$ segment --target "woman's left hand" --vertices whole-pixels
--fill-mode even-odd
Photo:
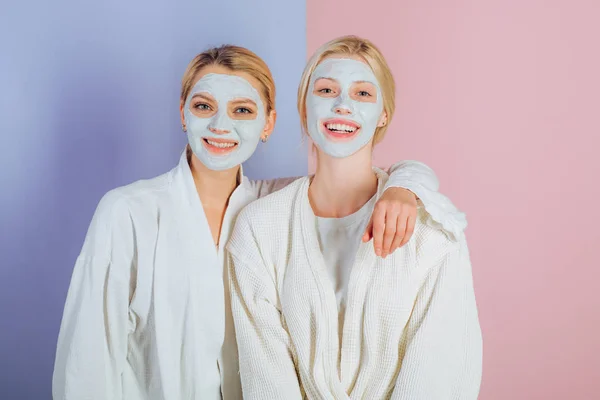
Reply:
[[[374,244],[376,255],[384,258],[409,241],[413,233],[417,214],[417,198],[415,194],[406,189],[398,187],[387,188],[376,204],[370,221],[362,238],[363,242],[368,242],[372,237]]]

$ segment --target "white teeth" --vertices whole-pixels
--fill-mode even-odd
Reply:
[[[207,142],[211,145],[215,147],[222,148],[230,148],[235,146],[236,144],[237,143],[229,142],[217,142],[206,139]]]
[[[356,131],[356,127],[344,124],[326,124],[327,129],[334,131],[342,131],[347,133],[351,133],[355,131]]]

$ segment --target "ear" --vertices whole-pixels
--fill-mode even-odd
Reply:
[[[386,125],[387,123],[387,112],[384,110],[381,115],[377,125],[377,127],[382,127]]]
[[[272,133],[276,122],[277,114],[275,110],[271,110],[266,120],[265,126],[261,135],[261,138],[265,140],[269,138],[269,137]]]
[[[185,124],[185,118],[184,111],[185,103],[182,99],[180,102],[180,113],[181,123],[183,127]]]

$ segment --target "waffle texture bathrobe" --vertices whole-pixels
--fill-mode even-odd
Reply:
[[[375,256],[372,243],[360,243],[348,285],[348,295],[340,349],[336,298],[319,246],[314,214],[308,200],[309,178],[304,178],[247,206],[239,215],[229,243],[232,308],[238,345],[240,370],[244,399],[395,399],[412,400],[477,399],[480,385],[482,362],[482,340],[473,287],[469,255],[464,235],[449,233],[421,208],[413,237],[408,244],[384,259]],[[379,180],[378,197],[388,177],[386,173],[376,170]]]

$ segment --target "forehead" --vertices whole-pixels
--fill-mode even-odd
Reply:
[[[237,75],[210,73],[203,76],[194,86],[190,92],[190,98],[194,95],[200,93],[207,93],[211,95],[218,101],[227,101],[240,98],[247,98],[253,100],[258,104],[262,102],[259,94],[253,86],[245,79]]]
[[[342,83],[347,83],[359,81],[366,81],[378,86],[378,81],[370,67],[366,63],[354,59],[344,58],[329,58],[322,61],[315,69],[310,80],[313,82],[321,78],[327,78],[334,79]]]

